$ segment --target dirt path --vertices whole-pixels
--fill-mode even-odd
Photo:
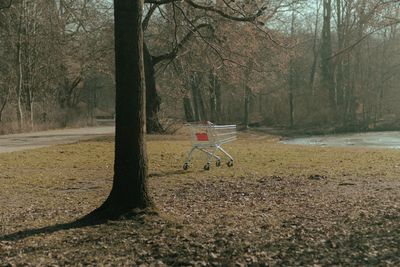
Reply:
[[[114,126],[103,126],[99,127],[93,127],[70,129],[63,129],[47,131],[28,133],[19,134],[7,135],[0,136],[0,153],[3,153],[43,147],[59,144],[72,143],[81,140],[85,140],[101,136],[111,135],[114,134]]]

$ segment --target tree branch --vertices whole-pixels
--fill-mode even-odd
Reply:
[[[255,14],[248,16],[241,14],[243,16],[239,17],[231,15],[230,15],[215,7],[210,5],[203,5],[196,3],[192,0],[145,0],[145,3],[150,4],[161,5],[182,1],[186,3],[194,8],[215,13],[227,19],[233,20],[235,21],[250,22],[255,20],[262,15],[267,8],[266,6],[260,8]],[[235,10],[228,4],[224,1],[224,4],[229,8]]]
[[[145,0],[144,3],[149,4],[162,5],[178,1],[181,1],[179,0]]]
[[[9,0],[8,4],[7,4],[4,6],[0,6],[0,10],[10,8],[12,4],[12,0]]]
[[[257,13],[253,14],[254,15],[248,16],[238,17],[230,15],[212,6],[207,6],[201,5],[196,3],[191,0],[183,0],[184,2],[197,9],[199,9],[212,12],[230,20],[246,22],[253,21],[257,18],[261,16],[266,9],[268,7],[263,7],[258,10]]]
[[[147,28],[150,21],[151,17],[157,8],[158,6],[159,5],[155,5],[155,4],[151,6],[144,19],[143,18],[142,26],[144,32]]]
[[[214,30],[212,26],[210,24],[204,23],[196,26],[188,32],[182,40],[169,52],[161,55],[155,56],[152,57],[153,63],[155,65],[162,61],[174,59],[177,55],[180,49],[190,40],[193,35],[201,29],[204,28],[209,28],[210,30]]]
[[[327,58],[325,59],[330,60],[346,52],[351,50],[355,47],[357,46],[367,38],[376,32],[383,29],[383,28],[398,24],[400,23],[400,19],[399,21],[395,21],[389,24],[385,25],[370,32],[361,37],[361,38],[352,44],[346,47]]]

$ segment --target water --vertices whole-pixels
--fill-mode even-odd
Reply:
[[[340,134],[321,136],[315,136],[298,138],[294,138],[282,141],[282,143],[288,144],[307,145],[321,146],[334,147],[368,147],[385,148],[400,149],[400,132],[396,131],[391,132],[376,132],[360,133],[344,134]]]

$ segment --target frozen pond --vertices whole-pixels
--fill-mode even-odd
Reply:
[[[281,142],[287,144],[310,145],[320,146],[339,147],[345,147],[349,146],[366,147],[387,148],[391,148],[400,149],[400,132],[396,131],[397,132],[373,132],[363,133],[341,134],[321,136],[316,136],[297,138],[293,138],[285,140]]]

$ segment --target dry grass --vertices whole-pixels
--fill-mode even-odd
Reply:
[[[151,265],[155,266],[172,265],[178,266],[187,265],[254,265],[369,265],[400,266],[400,151],[356,148],[324,148],[282,145],[277,142],[277,137],[248,133],[242,135],[239,141],[225,147],[236,159],[234,168],[212,166],[210,171],[203,171],[204,157],[198,154],[189,171],[182,171],[182,163],[191,143],[180,140],[182,136],[167,137],[151,136],[148,143],[150,182],[150,190],[159,211],[159,216],[142,215],[133,220],[117,221],[101,225],[72,229],[68,223],[94,209],[106,198],[111,186],[113,147],[112,140],[98,140],[35,150],[0,155],[0,265]]]

